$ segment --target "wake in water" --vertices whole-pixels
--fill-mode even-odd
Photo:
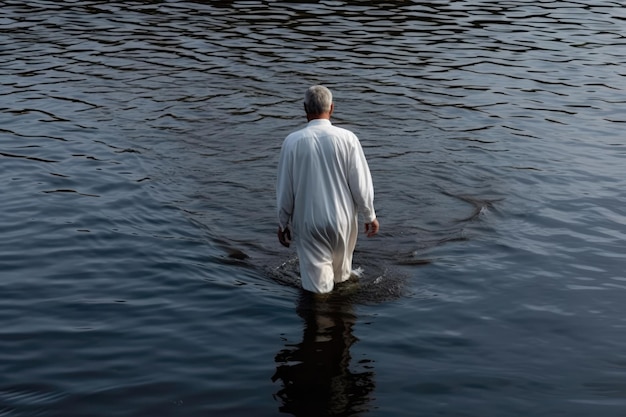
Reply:
[[[358,265],[349,280],[336,284],[332,294],[343,299],[348,302],[360,304],[375,304],[397,299],[408,295],[408,275],[387,265],[383,267],[363,263],[359,258],[358,251],[354,256],[354,265]],[[272,280],[280,284],[295,288],[300,288],[299,263],[297,257],[293,257],[276,267],[266,267],[265,272]]]
[[[382,240],[374,245],[367,241],[357,246],[353,261],[353,275],[348,281],[336,284],[332,294],[347,302],[361,304],[377,304],[398,299],[410,295],[409,282],[410,275],[406,268],[430,264],[437,261],[425,253],[438,246],[470,240],[465,224],[480,220],[493,208],[498,199],[487,199],[463,195],[456,195],[442,190],[443,194],[471,204],[472,210],[470,214],[454,221],[442,230],[430,231],[413,227],[397,228],[390,224],[378,237]],[[301,290],[299,263],[296,253],[290,252],[286,261],[285,252],[279,248],[269,251],[274,242],[253,242],[239,241],[213,236],[211,240],[221,254],[214,258],[214,261],[258,270],[263,276],[280,285]]]
[[[482,199],[477,197],[465,195],[457,195],[446,191],[442,191],[443,194],[463,201],[472,205],[473,209],[470,215],[461,219],[457,220],[457,222],[462,222],[473,221],[477,219],[481,216],[485,215],[494,207],[494,203],[503,200],[501,199]]]
[[[492,210],[499,199],[488,199],[465,195],[458,195],[445,191],[440,191],[445,195],[462,201],[471,205],[471,212],[459,219],[452,219],[444,223],[443,227],[433,231],[416,227],[396,226],[389,224],[379,236],[377,243],[365,240],[358,245],[353,258],[353,275],[347,282],[336,284],[333,293],[347,302],[361,304],[377,304],[405,297],[415,292],[409,288],[410,268],[437,262],[428,252],[435,247],[469,240],[471,233],[466,231],[468,224],[479,221]],[[264,277],[282,286],[300,290],[301,284],[298,258],[292,250],[287,253],[272,241],[249,241],[245,239],[235,239],[218,236],[202,222],[191,220],[212,235],[209,239],[218,251],[211,260],[224,264],[235,265],[256,270]]]

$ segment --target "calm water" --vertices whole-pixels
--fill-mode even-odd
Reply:
[[[108,1],[0,1],[0,416],[556,416],[626,416],[626,170],[626,10],[619,1],[438,1],[434,2]],[[298,288],[295,251],[282,248],[275,239],[274,180],[279,149],[284,136],[305,124],[301,103],[304,90],[314,83],[324,83],[335,92],[335,124],[352,129],[361,139],[373,173],[381,232],[377,239],[360,239],[355,262],[366,270],[362,283],[339,289],[329,300],[311,301]]]

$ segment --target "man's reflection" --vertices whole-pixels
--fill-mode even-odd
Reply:
[[[277,368],[272,380],[282,380],[282,387],[275,395],[282,401],[281,412],[288,413],[301,417],[306,416],[344,416],[353,415],[367,410],[371,392],[374,388],[374,372],[351,372],[350,367],[350,347],[357,339],[352,333],[352,327],[357,319],[347,298],[334,294],[321,296],[303,292],[296,311],[304,320],[304,331],[302,344],[288,345],[276,355]]]

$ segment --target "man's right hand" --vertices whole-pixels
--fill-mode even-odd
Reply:
[[[289,228],[288,227],[283,230],[282,230],[280,226],[279,226],[277,234],[278,235],[278,239],[282,246],[289,247],[291,242],[291,233]]]

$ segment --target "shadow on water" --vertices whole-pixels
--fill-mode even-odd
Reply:
[[[351,363],[350,347],[358,340],[352,333],[352,329],[357,320],[349,297],[341,290],[328,295],[321,296],[302,291],[296,312],[304,321],[302,342],[297,344],[287,344],[275,357],[276,371],[272,378],[273,382],[281,381],[281,388],[274,394],[276,399],[280,401],[279,411],[300,417],[309,416],[350,416],[366,412],[375,386],[374,373],[366,360],[358,361],[363,371],[355,371]]]

